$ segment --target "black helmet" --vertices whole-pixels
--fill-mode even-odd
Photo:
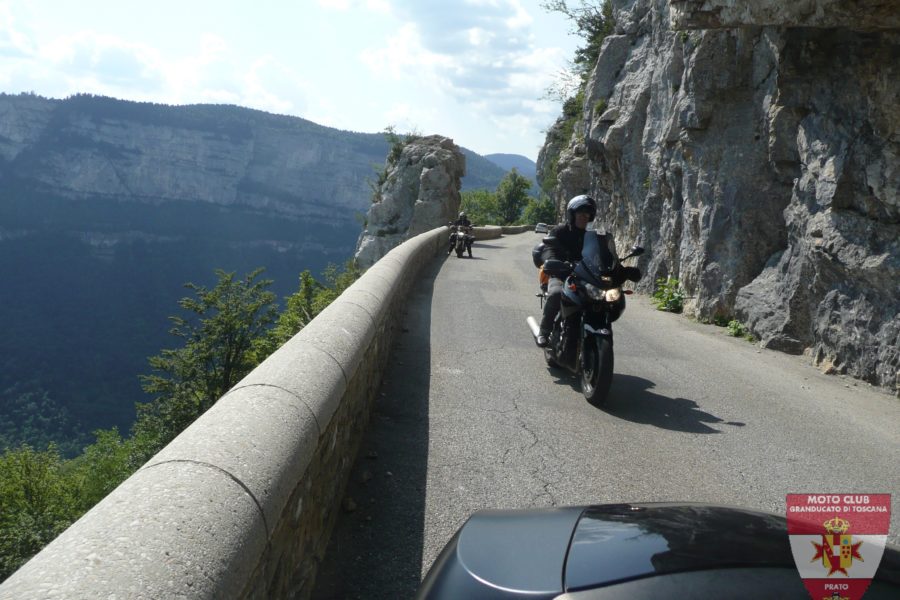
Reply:
[[[573,226],[575,222],[575,213],[586,208],[590,210],[590,220],[592,221],[596,218],[597,206],[595,200],[591,197],[587,195],[579,195],[574,197],[568,202],[566,210],[566,221],[568,225]]]
[[[465,218],[466,217],[466,213],[464,212],[460,212],[458,216],[459,219]]]

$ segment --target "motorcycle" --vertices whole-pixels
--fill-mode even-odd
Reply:
[[[455,250],[457,257],[461,258],[467,250],[468,256],[472,258],[472,244],[475,238],[471,233],[472,227],[462,225],[458,226],[451,223],[450,226],[451,230],[450,239],[450,245],[448,249],[448,255]]]
[[[645,250],[636,244],[627,256],[619,259],[610,251],[597,232],[588,230],[585,234],[581,260],[575,265],[564,261],[549,259],[541,265],[545,274],[565,280],[560,300],[560,308],[549,336],[549,344],[544,349],[546,364],[551,367],[561,367],[581,377],[582,393],[587,400],[596,406],[606,400],[612,382],[614,361],[612,323],[620,317],[625,308],[625,296],[634,292],[622,288],[627,279],[634,281],[640,280],[640,271],[632,267],[622,267],[623,260],[642,255]],[[530,315],[526,320],[535,338],[540,334],[539,322]],[[538,295],[541,299],[541,307],[548,294],[544,285]]]

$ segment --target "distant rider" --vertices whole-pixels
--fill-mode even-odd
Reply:
[[[543,260],[555,259],[568,262],[573,265],[582,259],[581,255],[586,228],[596,218],[597,208],[595,200],[586,194],[573,197],[568,203],[566,210],[566,222],[551,229],[543,241],[545,247],[542,256]],[[546,347],[549,343],[549,336],[555,319],[560,307],[561,295],[564,283],[562,279],[551,275],[547,288],[548,295],[545,302],[539,333],[536,342],[539,347]],[[638,281],[642,275],[637,268],[619,266],[622,271],[622,278]],[[608,247],[611,253],[616,256],[615,246],[611,236],[604,235]]]
[[[460,212],[457,220],[453,224],[456,231],[450,238],[450,245],[448,249],[448,255],[452,252],[455,244],[455,235],[461,234],[466,236],[465,240],[467,252],[469,257],[472,257],[472,237],[467,235],[467,231],[472,225],[465,212]]]

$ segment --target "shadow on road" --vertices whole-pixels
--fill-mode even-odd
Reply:
[[[664,429],[693,433],[721,433],[720,429],[713,428],[709,424],[718,424],[739,427],[744,427],[744,423],[726,421],[701,409],[695,401],[683,398],[673,398],[656,393],[651,390],[654,386],[653,382],[639,377],[615,374],[613,381],[609,399],[601,408],[609,414],[625,420],[651,425]]]
[[[316,600],[387,598],[412,598],[418,586],[423,553],[425,488],[428,448],[428,405],[430,382],[430,347],[431,307],[434,281],[443,263],[439,260],[424,268],[410,298],[400,336],[395,342],[368,428],[353,467],[340,514],[325,556],[320,565],[312,598]]]
[[[471,257],[465,255],[462,257],[455,257],[451,255],[448,255],[444,258],[447,260],[451,260],[453,258],[460,260],[488,260],[484,257],[476,254]]]
[[[720,429],[713,428],[709,424],[718,424],[743,428],[744,423],[727,421],[700,409],[695,401],[683,398],[673,398],[653,392],[654,383],[643,378],[627,375],[615,374],[607,402],[596,408],[618,418],[637,423],[651,425],[664,429],[689,433],[710,434],[722,433]],[[577,392],[581,393],[580,378],[562,369],[549,369],[559,385],[567,385]]]

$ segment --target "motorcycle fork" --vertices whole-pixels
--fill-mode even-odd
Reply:
[[[588,337],[592,336],[608,338],[612,345],[613,338],[610,317],[608,312],[604,311],[595,317],[586,311],[583,314],[581,322],[581,330],[579,338],[579,368],[584,369],[586,365],[584,364],[585,356],[583,351],[584,345]]]

